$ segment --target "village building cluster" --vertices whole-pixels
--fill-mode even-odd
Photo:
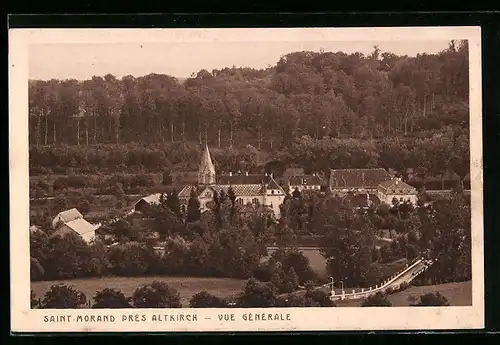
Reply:
[[[381,168],[369,169],[332,169],[327,183],[325,177],[320,174],[305,174],[302,168],[289,168],[280,178],[275,179],[273,174],[230,173],[225,175],[217,175],[208,146],[205,147],[195,181],[191,179],[190,183],[186,183],[178,194],[181,209],[181,213],[185,214],[190,197],[196,197],[200,204],[201,213],[209,210],[214,202],[214,195],[220,195],[222,191],[227,195],[232,188],[239,211],[242,216],[258,213],[271,216],[278,220],[281,216],[279,207],[284,203],[286,195],[296,190],[300,192],[323,192],[328,189],[333,195],[340,197],[357,209],[364,209],[384,203],[390,206],[400,203],[407,202],[416,205],[418,190]],[[52,221],[53,236],[74,233],[80,235],[88,244],[94,239],[100,224],[95,225],[88,222],[77,209],[73,208],[59,213]],[[150,205],[160,203],[162,193],[155,193],[142,198],[135,203],[133,212],[140,212]],[[194,173],[188,175],[193,178]]]
[[[198,199],[202,213],[210,209],[215,192],[219,195],[223,191],[226,195],[231,187],[236,197],[236,202],[240,207],[240,212],[245,213],[251,212],[258,208],[261,212],[272,212],[276,219],[280,218],[280,207],[283,203],[287,194],[297,190],[301,192],[308,191],[319,192],[328,189],[332,194],[347,200],[357,208],[365,208],[383,203],[392,206],[397,203],[409,202],[416,205],[418,190],[381,168],[367,169],[332,169],[328,179],[318,173],[306,174],[302,168],[291,168],[286,170],[282,177],[276,178],[271,174],[230,173],[226,175],[217,175],[208,146],[205,145],[198,172],[185,172],[192,179],[182,187],[178,195],[181,206],[181,211],[185,213],[190,198],[194,196]],[[135,210],[140,210],[148,204],[158,204],[162,193],[156,193],[140,199],[135,205]],[[192,178],[196,176],[196,181]]]

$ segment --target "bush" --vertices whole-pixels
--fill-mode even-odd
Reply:
[[[321,307],[334,307],[335,305],[326,292],[319,290],[315,289],[317,290],[308,290],[305,295],[305,298],[311,300],[316,303]]]
[[[86,303],[86,296],[82,292],[75,289],[74,287],[63,284],[59,284],[55,285],[52,285],[49,291],[46,292],[44,298],[41,302],[40,308],[47,309],[75,309],[79,308]]]
[[[192,308],[224,308],[228,306],[227,302],[211,294],[206,291],[202,291],[192,296],[188,305]]]
[[[32,257],[30,259],[30,280],[33,281],[41,280],[43,277],[45,272],[43,268],[37,259],[36,259]]]
[[[386,298],[387,297],[380,292],[370,296],[364,300],[361,306],[364,307],[391,307],[392,303]]]
[[[403,291],[409,288],[409,284],[406,282],[402,282],[404,283],[401,283],[398,290],[401,291]]]
[[[136,289],[132,297],[134,308],[181,308],[182,306],[180,299],[180,295],[177,290],[165,283],[160,281],[154,281],[150,284],[144,285]]]
[[[438,292],[436,293],[428,293],[420,296],[420,302],[416,304],[411,306],[448,306],[450,305],[447,299],[443,295]]]
[[[272,283],[264,283],[260,282],[255,279],[251,278],[247,282],[244,288],[243,293],[238,299],[237,303],[238,307],[250,308],[269,307],[274,307],[276,300],[276,290]]]
[[[124,294],[120,290],[116,289],[105,288],[105,289],[96,292],[95,296],[93,297],[94,301],[92,308],[96,309],[103,308],[114,308],[112,309],[121,308],[132,308],[129,302],[131,298],[126,298]]]

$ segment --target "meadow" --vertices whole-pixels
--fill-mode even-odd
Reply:
[[[180,294],[182,303],[184,307],[188,307],[190,298],[197,293],[204,290],[218,297],[223,298],[232,299],[244,288],[245,280],[224,278],[181,277],[151,276],[145,276],[141,277],[111,277],[93,278],[77,279],[54,281],[43,281],[31,282],[31,288],[38,298],[43,299],[45,292],[49,290],[52,285],[60,283],[66,284],[72,286],[86,295],[87,301],[92,299],[97,291],[107,288],[112,288],[121,290],[127,297],[131,296],[137,288],[145,284],[149,284],[155,280],[164,282],[177,289]]]

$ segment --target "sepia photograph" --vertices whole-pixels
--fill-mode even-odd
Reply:
[[[185,330],[202,328],[240,330],[360,329],[433,327],[442,321],[460,328],[483,325],[482,179],[480,65],[480,36],[478,28],[447,28],[323,29],[263,29],[129,30],[29,30],[29,35],[19,32],[19,63],[11,64],[11,102],[11,159],[11,216],[22,223],[11,223],[12,265],[23,265],[11,278],[13,298],[26,315],[38,315],[29,330],[129,330],[131,326],[149,330]],[[371,314],[373,324],[352,325]],[[13,88],[19,98],[15,116],[12,104]]]

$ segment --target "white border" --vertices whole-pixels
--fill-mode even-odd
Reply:
[[[11,331],[16,332],[62,332],[83,331],[87,332],[162,331],[307,331],[338,330],[421,330],[476,328],[484,328],[484,265],[483,242],[482,115],[481,90],[481,44],[480,27],[419,27],[389,28],[372,28],[216,29],[9,29],[9,79],[10,191],[11,309]],[[218,42],[309,41],[360,41],[431,40],[469,39],[470,56],[470,129],[471,167],[473,300],[471,307],[428,307],[424,308],[406,307],[384,308],[291,308],[256,309],[186,309],[76,310],[31,310],[30,306],[29,222],[28,127],[28,46],[34,44],[51,43],[182,42]],[[198,322],[121,322],[121,314],[145,314],[149,320],[153,314],[198,314]],[[117,318],[115,323],[44,323],[43,315],[68,315],[113,315]],[[290,314],[290,321],[243,321],[242,314],[268,312]],[[236,322],[219,322],[217,315],[226,312],[235,314]]]

